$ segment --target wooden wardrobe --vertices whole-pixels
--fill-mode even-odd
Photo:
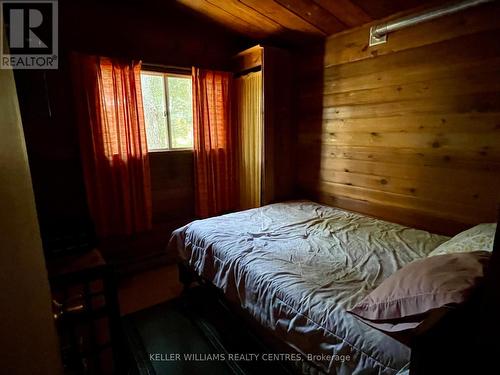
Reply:
[[[252,72],[261,71],[262,77],[262,100],[261,104],[262,118],[262,135],[261,189],[260,206],[292,198],[293,193],[294,169],[293,140],[293,129],[291,112],[292,108],[292,85],[291,56],[288,51],[273,47],[257,45],[234,56],[233,61],[233,71],[236,77]]]

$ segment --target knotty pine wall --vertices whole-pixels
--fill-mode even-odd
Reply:
[[[500,5],[490,4],[403,30],[389,35],[387,44],[368,48],[369,25],[331,36],[321,48],[302,52],[297,63],[299,80],[298,153],[300,161],[297,176],[298,189],[307,196],[325,203],[440,233],[451,234],[476,223],[496,220],[496,208],[500,194],[500,37]]]

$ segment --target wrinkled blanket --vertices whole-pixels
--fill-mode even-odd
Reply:
[[[179,257],[198,273],[223,291],[226,297],[238,303],[261,324],[324,372],[332,374],[395,374],[409,361],[410,351],[406,346],[361,322],[346,312],[391,274],[411,261],[424,257],[448,238],[308,201],[296,201],[269,205],[263,207],[192,222],[174,232],[169,244],[169,251],[177,251]]]

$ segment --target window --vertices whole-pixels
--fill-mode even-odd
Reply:
[[[142,91],[148,149],[152,151],[156,150],[189,149],[193,147],[192,81],[191,76],[150,71],[141,71],[141,77]]]

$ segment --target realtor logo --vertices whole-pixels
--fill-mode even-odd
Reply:
[[[58,69],[58,24],[57,1],[36,1],[12,0],[10,1],[0,1],[0,18],[5,23],[6,35],[0,39],[0,69]]]

